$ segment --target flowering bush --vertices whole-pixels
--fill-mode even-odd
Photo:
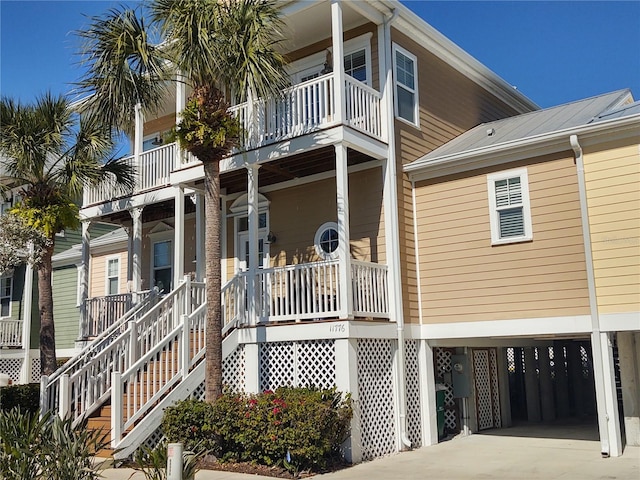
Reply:
[[[325,467],[329,459],[338,455],[340,445],[347,437],[352,412],[349,395],[345,397],[334,389],[294,388],[279,388],[275,392],[269,391],[255,395],[227,392],[212,405],[197,401],[207,412],[206,417],[211,418],[212,426],[205,432],[197,420],[189,424],[175,425],[175,420],[190,418],[187,414],[176,415],[167,409],[163,423],[164,432],[170,441],[207,441],[214,443],[213,452],[223,460],[254,462],[265,465],[280,465],[292,471],[308,470],[317,471]],[[193,410],[197,402],[176,404],[173,410],[187,407]],[[191,430],[194,425],[202,435],[196,440]],[[182,436],[175,434],[181,432]]]

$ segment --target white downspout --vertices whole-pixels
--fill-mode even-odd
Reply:
[[[591,338],[594,369],[593,369],[596,394],[596,399],[598,414],[598,423],[600,434],[601,452],[603,457],[618,456],[619,443],[616,438],[611,438],[610,426],[614,428],[614,437],[616,430],[612,422],[617,422],[617,414],[614,419],[609,417],[609,405],[613,410],[616,406],[615,399],[607,399],[602,344],[602,339],[597,301],[588,210],[587,203],[583,156],[583,152],[576,134],[570,136],[570,144],[574,152],[576,164],[584,247],[592,330]]]
[[[397,246],[388,255],[387,261],[390,269],[393,273],[393,290],[390,296],[393,302],[391,311],[396,318],[398,350],[397,349],[398,399],[400,434],[400,439],[405,448],[411,448],[412,444],[407,435],[406,416],[405,355],[405,346],[404,323],[402,301],[402,292],[400,278],[399,232],[399,225],[397,209],[398,196],[397,191],[397,171],[395,147],[395,125],[393,95],[387,93],[393,90],[391,38],[391,24],[398,17],[398,12],[395,8],[391,15],[386,18],[384,24],[385,44],[385,61],[386,73],[385,88],[387,92],[386,98],[388,155],[386,181],[390,181],[388,190],[389,194],[388,210],[391,214],[389,220],[384,222],[389,226],[385,229],[385,234],[390,236],[392,245]]]

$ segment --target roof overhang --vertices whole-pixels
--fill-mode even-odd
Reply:
[[[640,113],[629,116],[565,129],[495,145],[475,149],[422,161],[418,160],[405,166],[404,171],[413,182],[435,178],[490,166],[497,165],[571,149],[568,138],[572,135],[578,135],[582,148],[608,141],[614,141],[640,135]]]

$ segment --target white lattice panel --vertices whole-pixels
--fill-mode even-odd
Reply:
[[[590,377],[589,356],[587,349],[583,346],[579,347],[580,352],[580,356],[582,368],[582,374],[584,379],[588,379]]]
[[[334,340],[321,340],[319,341],[304,341],[296,343],[295,347],[296,355],[296,386],[313,386],[321,388],[331,388],[335,386],[336,382],[335,345]]]
[[[245,387],[245,354],[244,345],[238,345],[238,347],[229,355],[223,360],[222,372],[224,385],[234,391],[244,391]]]
[[[358,385],[361,418],[362,453],[364,461],[396,452],[394,387],[392,371],[392,362],[391,341],[382,339],[358,339],[357,346]]]
[[[40,358],[34,358],[32,359],[31,360],[31,382],[39,383],[41,378],[41,365]]]
[[[436,347],[434,350],[434,355],[436,372],[436,376],[444,380],[444,374],[452,370],[451,361],[452,354],[451,351]],[[451,408],[445,408],[445,429],[451,431],[458,431],[456,411]],[[455,407],[455,400],[453,394],[453,387],[451,383],[445,383],[443,384],[446,386],[445,395],[445,407]]]
[[[295,351],[293,342],[275,342],[260,344],[259,351],[259,367],[260,391],[270,390],[274,390],[278,387],[283,386],[293,386],[295,381]]]
[[[20,379],[20,375],[23,362],[23,359],[19,358],[10,358],[6,359],[0,359],[0,373],[3,373],[9,376],[14,383],[17,383]]]
[[[406,371],[405,369],[406,383],[407,423],[408,435],[413,447],[418,447],[422,446],[421,440],[422,438],[421,419],[419,378],[420,372],[418,360],[418,342],[414,340],[407,340],[405,346]]]
[[[490,381],[489,366],[489,355],[487,350],[473,350],[473,358],[474,374],[476,390],[476,403],[478,426],[479,430],[490,428],[494,426],[493,419],[493,411]]]
[[[190,397],[191,398],[198,400],[202,400],[202,402],[205,398],[205,382],[202,382],[192,393]]]
[[[498,383],[497,357],[497,353],[496,349],[489,350],[490,356],[490,375],[493,407],[494,427],[501,428],[501,418],[500,403]]]
[[[147,448],[151,450],[155,449],[166,437],[164,435],[161,427],[159,427],[151,433],[143,443],[142,445]]]

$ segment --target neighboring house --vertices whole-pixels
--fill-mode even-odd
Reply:
[[[23,265],[12,271],[0,276],[0,300],[1,304],[0,325],[0,373],[9,375],[13,383],[39,382],[40,375],[39,328],[37,273],[29,265]],[[66,230],[56,235],[53,262],[52,284],[53,288],[56,343],[56,354],[60,361],[69,358],[80,352],[75,343],[81,338],[79,321],[80,301],[78,283],[78,263],[80,263],[80,232]],[[94,231],[98,236],[115,229],[111,225],[95,225]]]
[[[435,382],[445,384],[446,428],[451,432],[506,426],[535,403],[552,386],[549,355],[565,357],[570,368],[556,371],[573,395],[567,414],[597,413],[586,392],[615,398],[615,385],[601,368],[614,362],[606,341],[614,331],[632,331],[638,304],[627,300],[620,318],[594,315],[577,174],[568,137],[590,128],[623,145],[632,145],[607,126],[636,120],[595,118],[633,101],[627,92],[619,92],[538,113],[536,105],[425,23],[399,2],[291,1],[282,6],[290,31],[291,86],[279,98],[232,106],[248,132],[244,145],[221,163],[224,380],[230,387],[254,392],[286,385],[335,386],[352,395],[356,414],[345,452],[351,461],[369,459],[407,448],[438,443]],[[105,322],[94,322],[90,309],[82,309],[81,336],[91,341],[70,367],[45,380],[44,406],[77,418],[107,416],[103,403],[110,401],[112,445],[125,457],[138,445],[157,443],[162,409],[183,397],[202,397],[204,374],[204,261],[203,167],[172,144],[162,144],[163,133],[174,125],[188,92],[177,82],[175,105],[156,115],[138,116],[133,159],[140,177],[132,192],[107,188],[86,190],[81,214],[83,222],[79,297],[109,313],[122,307],[118,301],[92,299],[122,292],[125,278],[134,308],[123,316],[107,314]],[[90,229],[98,221],[124,228],[129,236],[104,244],[99,268]],[[610,427],[601,435],[604,454],[621,454],[620,430]],[[596,410],[615,421],[618,409],[609,399]],[[154,286],[163,292],[158,304],[147,294]],[[591,355],[590,339],[598,340],[597,354]],[[140,383],[154,374],[159,382]],[[592,161],[585,149],[585,170]]]
[[[489,123],[482,124],[405,167],[414,188],[419,315],[422,327],[413,334],[428,338],[428,344],[468,349],[475,394],[469,397],[472,431],[508,425],[517,420],[542,421],[597,416],[603,454],[621,455],[623,444],[640,445],[640,250],[640,103],[634,103],[629,91],[620,91]]]

